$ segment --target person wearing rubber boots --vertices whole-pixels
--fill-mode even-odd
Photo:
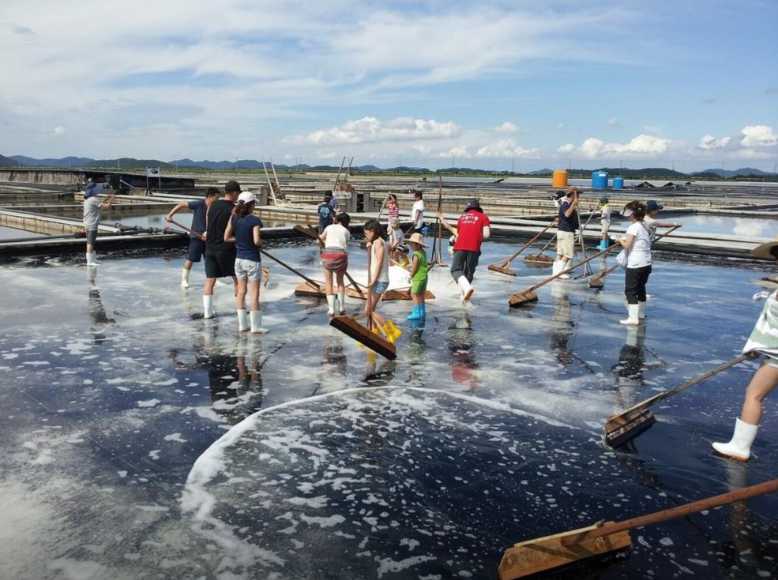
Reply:
[[[478,199],[471,199],[466,205],[464,213],[460,216],[456,228],[447,223],[443,215],[439,213],[438,217],[443,225],[456,236],[452,262],[450,269],[452,277],[459,287],[463,303],[470,300],[474,292],[472,285],[473,278],[479,261],[482,242],[490,237],[490,218],[483,212]]]
[[[768,279],[760,282],[770,290],[761,313],[744,347],[742,352],[765,355],[766,361],[753,376],[747,388],[740,416],[736,418],[734,432],[729,442],[715,442],[711,444],[716,453],[740,461],[748,461],[751,455],[751,447],[756,437],[762,416],[762,402],[778,385],[778,280]],[[757,258],[778,260],[778,239],[756,247],[751,254]]]
[[[609,245],[609,230],[611,223],[611,212],[609,204],[609,197],[603,197],[599,199],[600,207],[601,240],[598,247],[599,252],[607,249]]]
[[[580,195],[580,191],[572,187],[560,204],[558,214],[557,249],[557,257],[553,264],[552,274],[556,275],[567,271],[575,256],[575,232],[580,226],[579,217],[577,211]],[[559,276],[560,279],[569,279],[569,274],[564,273]]]

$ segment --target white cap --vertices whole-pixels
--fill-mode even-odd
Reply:
[[[256,196],[252,193],[248,191],[241,192],[237,200],[246,204],[257,201]]]

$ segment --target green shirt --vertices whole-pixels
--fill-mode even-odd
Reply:
[[[424,282],[427,280],[429,267],[426,254],[423,249],[414,251],[413,256],[417,258],[419,263],[416,273],[412,277],[412,282],[417,283]]]

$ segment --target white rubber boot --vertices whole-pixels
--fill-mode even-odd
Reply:
[[[244,332],[248,331],[250,327],[249,324],[249,317],[248,312],[244,309],[236,309],[238,321],[238,328],[239,332]]]
[[[180,284],[182,289],[187,289],[190,287],[189,280],[191,270],[184,268],[182,268],[181,275],[181,284]]]
[[[568,268],[568,261],[562,260],[560,260],[559,268],[559,272],[565,272]],[[566,273],[564,273],[559,276],[559,279],[564,280],[569,279],[570,275]]]
[[[345,308],[346,303],[345,298],[346,298],[346,294],[345,290],[339,292],[338,297],[338,311],[340,315],[346,314],[346,306]]]
[[[92,251],[94,252],[87,252],[86,255],[87,266],[94,267],[98,265],[98,263],[96,257],[96,252]]]
[[[462,301],[467,302],[471,299],[474,292],[474,290],[471,285],[467,279],[464,275],[459,277],[457,283],[460,289],[462,296]]]
[[[561,261],[555,259],[552,264],[552,276],[555,276],[560,273],[560,269]]]
[[[727,443],[713,442],[712,446],[715,451],[720,454],[740,461],[748,461],[750,457],[750,448],[757,434],[758,429],[758,425],[749,424],[737,418],[733,435],[731,440]]]
[[[638,315],[639,319],[642,320],[646,319],[646,302],[638,302],[638,308],[639,306]]]
[[[336,303],[335,305],[336,300],[336,296],[333,294],[329,294],[326,296],[328,307],[328,314],[331,318],[335,315]]]
[[[250,311],[250,317],[251,333],[256,334],[264,334],[268,332],[268,330],[262,327],[262,315],[261,311]]]
[[[628,318],[626,319],[620,320],[620,324],[625,325],[632,326],[636,326],[640,324],[639,315],[639,308],[638,304],[628,304]]]
[[[203,317],[206,319],[211,319],[215,317],[215,313],[213,305],[213,295],[203,295]]]

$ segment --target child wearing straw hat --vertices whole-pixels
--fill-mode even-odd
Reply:
[[[425,296],[428,280],[428,276],[429,266],[425,250],[426,246],[424,243],[422,235],[418,233],[414,233],[410,237],[407,242],[413,252],[412,256],[411,275],[411,284],[410,293],[414,306],[407,320],[421,320],[426,318],[426,313]]]
[[[762,402],[778,384],[778,283],[769,279],[761,283],[772,290],[768,297],[752,332],[743,349],[744,353],[762,354],[768,357],[766,361],[753,376],[747,388],[740,416],[736,419],[734,431],[731,439],[728,443],[717,442],[711,443],[714,451],[727,457],[741,461],[747,461],[750,457],[750,450],[757,433],[762,414]],[[751,252],[754,257],[759,258],[778,260],[778,237],[777,240],[760,245]]]

